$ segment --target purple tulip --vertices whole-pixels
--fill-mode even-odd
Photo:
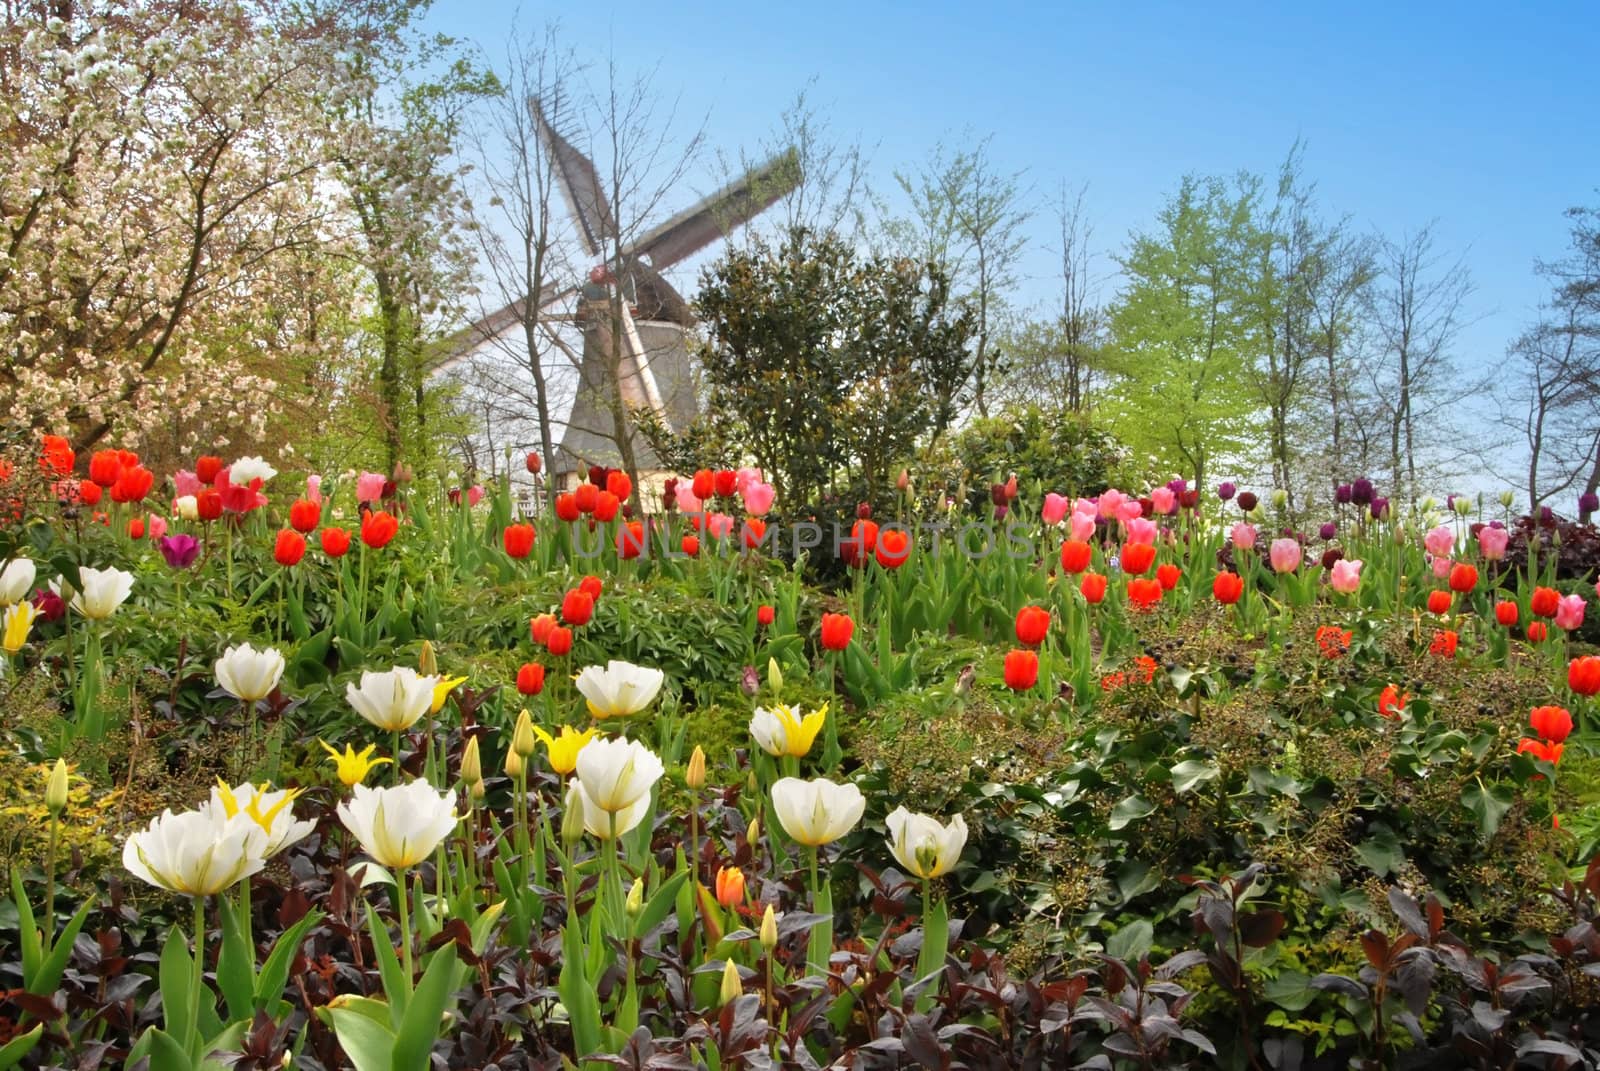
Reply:
[[[1320,527],[1319,532],[1320,536],[1323,541],[1328,541],[1334,538],[1337,532],[1337,525],[1332,521],[1323,523]]]
[[[158,540],[158,548],[169,566],[174,569],[187,569],[195,562],[200,550],[200,542],[192,536],[185,533],[174,535],[164,536]]]
[[[1385,518],[1388,512],[1389,506],[1389,499],[1375,496],[1370,499],[1370,508],[1371,514],[1374,520],[1381,520]]]
[[[1234,483],[1230,482],[1222,482],[1217,489],[1217,494],[1220,500],[1225,502],[1231,500],[1234,496],[1237,489]]]
[[[1355,481],[1351,484],[1350,501],[1358,505],[1367,505],[1374,502],[1376,497],[1373,486],[1370,480],[1363,478]]]
[[[1335,492],[1335,499],[1337,504],[1348,504],[1352,503],[1353,491],[1351,484],[1341,484],[1336,487]]]
[[[1592,493],[1585,493],[1578,498],[1578,508],[1581,513],[1592,513],[1600,509],[1600,494]]]

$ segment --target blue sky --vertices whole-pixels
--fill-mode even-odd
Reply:
[[[709,146],[734,153],[757,145],[804,86],[838,135],[859,140],[871,161],[874,188],[889,191],[893,169],[913,167],[941,140],[953,145],[988,134],[997,166],[1023,172],[1043,203],[1060,184],[1087,185],[1085,204],[1099,251],[1114,252],[1132,230],[1147,227],[1183,173],[1273,172],[1297,138],[1305,144],[1305,169],[1326,212],[1393,236],[1435,220],[1438,246],[1465,259],[1476,285],[1458,355],[1474,364],[1496,360],[1541,299],[1531,262],[1563,253],[1567,206],[1600,203],[1600,97],[1589,65],[1600,30],[1600,6],[1590,2],[1312,5],[1011,3],[598,3],[554,10],[513,3],[438,0],[426,25],[481,43],[492,60],[503,56],[505,27],[514,16],[534,25],[558,13],[568,39],[599,60],[611,53],[623,73],[654,73],[654,84],[691,122],[705,115]],[[1046,206],[1035,221],[1021,304],[1051,301],[1054,223]],[[682,199],[714,184],[708,175]]]

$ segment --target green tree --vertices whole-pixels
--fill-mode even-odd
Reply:
[[[1259,197],[1258,184],[1246,177],[1233,183],[1190,176],[1161,212],[1154,232],[1135,234],[1120,262],[1129,282],[1111,311],[1112,348],[1107,363],[1121,380],[1120,388],[1108,396],[1104,409],[1114,431],[1141,462],[1147,458],[1164,471],[1178,471],[1202,486],[1215,460],[1239,461],[1251,456],[1260,427],[1248,370],[1253,355],[1260,350],[1259,326],[1252,317],[1254,267],[1261,239],[1254,217]]]

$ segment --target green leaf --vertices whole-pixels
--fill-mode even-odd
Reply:
[[[1318,991],[1310,987],[1310,976],[1302,972],[1294,970],[1284,970],[1274,977],[1266,980],[1263,987],[1263,994],[1267,1000],[1288,1012],[1298,1012],[1304,1010],[1316,998]]]
[[[1386,828],[1379,828],[1368,838],[1355,848],[1356,853],[1363,863],[1379,877],[1398,872],[1405,861],[1403,849],[1398,838],[1394,832]]]
[[[1173,791],[1180,795],[1185,794],[1194,789],[1198,784],[1212,780],[1220,775],[1220,767],[1214,763],[1192,759],[1179,763],[1171,768]]]
[[[381,978],[389,1003],[393,1027],[398,1028],[403,1019],[407,999],[410,989],[410,979],[404,978],[404,969],[387,930],[369,902],[367,909],[369,927]]]
[[[917,980],[927,979],[943,969],[949,946],[949,924],[947,903],[941,899],[932,904],[927,918],[923,920],[923,941],[917,968]],[[916,1005],[918,1011],[925,1012],[933,1005],[939,986],[937,976],[925,983],[925,987],[918,995]]]
[[[236,908],[225,896],[218,896],[217,901],[222,924],[222,941],[216,974],[217,984],[223,995],[230,1021],[249,1021],[253,1016],[255,1001],[254,957]]]
[[[146,1035],[148,1045],[149,1065],[150,1071],[194,1071],[194,1064],[185,1048],[169,1032],[156,1028],[151,1028]]]
[[[189,953],[186,940],[182,930],[175,926],[168,933],[158,967],[158,979],[162,997],[166,1033],[173,1037],[190,1038],[193,1032],[192,1013],[193,960]]]
[[[1141,918],[1124,926],[1109,937],[1106,942],[1106,953],[1125,962],[1136,961],[1151,950],[1153,943],[1153,925],[1150,920]]]
[[[1489,788],[1479,783],[1467,787],[1461,794],[1461,801],[1477,818],[1481,834],[1486,840],[1493,837],[1505,815],[1511,807],[1513,801],[1511,791],[1500,784]]]
[[[657,891],[643,907],[635,921],[633,935],[636,940],[642,938],[665,920],[667,915],[675,906],[679,890],[687,882],[688,874],[685,869],[664,882]]]
[[[318,1014],[331,1023],[343,1052],[357,1071],[392,1071],[395,1035],[382,1024],[357,1010],[339,1007],[326,1007],[318,1010]]]
[[[19,871],[13,868],[11,872],[11,883],[14,901],[18,912],[23,972],[25,986],[31,993],[34,989],[28,982],[38,971],[43,955],[39,928],[26,894]]]
[[[563,949],[561,970],[558,981],[558,990],[562,1003],[568,1012],[576,1056],[583,1057],[598,1053],[600,1045],[600,1012],[597,995],[584,972],[585,955],[579,921],[575,912],[569,911],[567,923],[563,929],[562,940]]]
[[[279,1000],[287,982],[288,973],[309,929],[323,919],[323,913],[313,909],[280,936],[263,965],[255,982],[254,1003],[256,1010],[265,1010],[275,1001]]]
[[[73,950],[75,940],[85,923],[94,906],[92,900],[84,903],[56,939],[35,974],[26,984],[29,992],[49,997],[55,993]]]
[[[406,1013],[394,1039],[391,1071],[428,1071],[432,1046],[442,1032],[444,1012],[453,994],[454,969],[457,959],[455,944],[445,944],[434,952],[406,1008]]]
[[[1115,805],[1110,815],[1108,825],[1110,830],[1115,831],[1122,829],[1132,822],[1155,813],[1156,805],[1139,795],[1135,794],[1124,798]]]
[[[33,1049],[41,1038],[44,1027],[42,1023],[35,1026],[31,1031],[13,1038],[0,1048],[0,1071],[7,1071],[14,1066]]]

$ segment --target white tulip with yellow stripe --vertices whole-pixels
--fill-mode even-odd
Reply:
[[[375,862],[393,870],[406,869],[427,858],[444,838],[456,828],[455,791],[437,792],[425,780],[414,780],[403,785],[375,788],[360,784],[353,786],[351,800],[338,806],[337,812],[341,821]]]

